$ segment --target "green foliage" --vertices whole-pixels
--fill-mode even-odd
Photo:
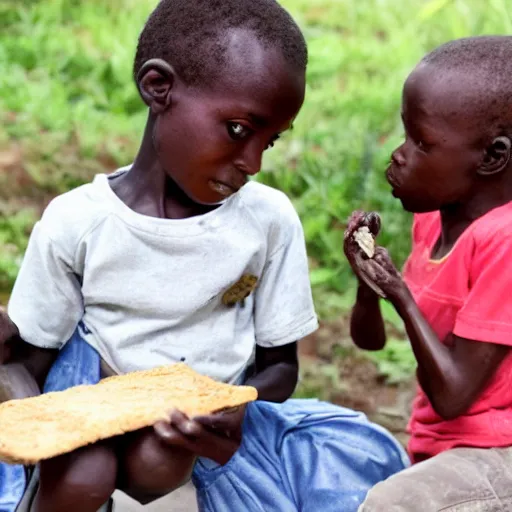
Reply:
[[[400,384],[398,383],[409,381],[416,371],[416,363],[412,354],[409,344],[400,339],[389,338],[384,349],[380,351],[367,353],[366,356],[373,361],[376,365],[380,374],[385,377],[387,384]]]
[[[297,388],[294,393],[294,398],[316,398],[329,401],[331,398],[329,393],[333,390],[341,391],[347,389],[343,382],[341,381],[337,364],[325,364],[315,365],[314,368],[308,368],[304,363],[301,367],[301,374]]]
[[[307,100],[293,128],[266,156],[260,180],[283,190],[292,198],[302,218],[311,261],[315,297],[320,310],[330,314],[350,306],[353,280],[342,253],[341,243],[345,220],[354,208],[375,209],[383,215],[383,230],[379,242],[388,247],[398,264],[402,263],[409,249],[409,218],[390,194],[383,175],[391,150],[399,143],[402,132],[399,117],[401,88],[404,78],[425,52],[450,38],[487,33],[511,33],[512,23],[508,0],[412,0],[404,3],[391,0],[283,0],[305,31],[310,47]],[[57,194],[90,179],[95,172],[102,172],[130,162],[136,152],[147,114],[132,81],[131,68],[138,33],[157,0],[5,0],[0,3],[0,152],[14,142],[21,144],[25,154],[24,169],[46,195]],[[0,268],[2,285],[12,283],[33,217],[24,212],[18,216],[0,219]]]
[[[0,290],[5,290],[14,280],[17,274],[20,261],[27,244],[27,239],[31,229],[36,219],[35,211],[27,209],[22,209],[17,213],[9,216],[5,215],[0,216],[0,246],[2,250],[0,253]]]

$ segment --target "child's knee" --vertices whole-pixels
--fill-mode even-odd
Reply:
[[[120,468],[121,473],[120,480],[120,488],[126,493],[141,503],[145,504],[171,492],[185,484],[190,479],[196,457],[190,452],[181,448],[169,446],[161,442],[150,428],[129,438]]]
[[[52,504],[52,511],[72,509],[80,509],[80,504],[84,504],[85,510],[95,506],[99,507],[108,500],[115,490],[117,475],[117,458],[114,450],[105,444],[97,444],[57,458],[42,462],[38,498],[39,502]],[[43,506],[40,510],[47,510]]]

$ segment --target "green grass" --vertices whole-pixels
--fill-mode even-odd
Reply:
[[[391,150],[401,141],[402,130],[399,118],[401,87],[405,77],[424,53],[447,40],[463,36],[496,33],[512,33],[512,21],[509,0],[411,0],[405,3],[392,0],[282,0],[304,29],[310,48],[307,99],[294,128],[267,155],[259,179],[285,191],[292,198],[303,221],[311,262],[311,273],[317,307],[324,318],[350,307],[354,282],[342,252],[342,235],[346,218],[354,208],[375,209],[383,216],[381,243],[389,248],[398,265],[408,253],[410,219],[401,209],[399,203],[391,197],[383,175]],[[147,114],[131,79],[131,67],[137,36],[155,0],[4,0],[0,5],[0,276],[0,286],[10,287],[36,215],[20,198],[34,196],[34,186],[45,199],[90,179],[93,174],[130,162],[138,147]],[[31,183],[13,196],[13,177],[1,166],[2,156],[14,147],[21,147],[24,157],[20,172]],[[392,312],[386,313],[391,320],[396,320]]]

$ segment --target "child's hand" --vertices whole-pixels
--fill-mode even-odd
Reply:
[[[213,431],[240,442],[242,437],[242,426],[245,415],[245,405],[216,413],[207,416],[197,417],[193,419],[205,427]]]
[[[359,281],[360,285],[368,285],[368,277],[365,273],[363,262],[367,261],[367,257],[362,255],[360,247],[354,238],[354,234],[360,227],[367,226],[374,237],[380,232],[380,217],[374,212],[367,213],[362,211],[356,211],[351,214],[344,236],[344,252],[355,274]]]
[[[389,255],[388,251],[382,247],[377,247],[373,258],[362,261],[360,264],[367,279],[383,291],[386,297],[392,301],[396,298],[402,298],[408,293],[408,289],[400,273],[396,268]]]
[[[195,419],[191,419],[179,411],[175,410],[170,414],[169,422],[159,422],[154,427],[155,432],[162,441],[168,444],[181,447],[186,449],[198,456],[208,458],[222,465],[227,463],[239,448],[240,444],[240,439],[226,435],[224,428],[231,421],[215,424],[209,427],[202,424],[214,418],[219,417],[218,421],[220,421],[220,414]]]
[[[0,306],[0,364],[3,364],[9,360],[10,352],[10,347],[7,342],[19,334],[18,330],[7,314],[4,308]]]

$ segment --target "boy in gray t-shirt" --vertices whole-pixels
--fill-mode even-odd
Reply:
[[[316,329],[302,226],[292,205],[281,192],[247,180],[260,170],[262,154],[292,124],[304,99],[307,50],[302,34],[288,14],[273,0],[162,0],[147,22],[140,38],[134,67],[137,86],[150,111],[142,145],[132,165],[54,199],[35,227],[9,305],[10,320],[0,313],[0,348],[4,351],[0,367],[0,400],[65,389],[73,385],[97,383],[102,376],[182,361],[198,371],[224,382],[251,384],[258,389],[259,400],[233,412],[192,419],[174,410],[166,422],[47,461],[34,470],[0,464],[0,510],[7,512],[94,512],[111,508],[113,489],[122,489],[143,504],[169,493],[193,475],[200,509],[205,512],[280,510],[355,511],[372,485],[408,465],[405,455],[391,435],[356,412],[313,400],[288,399],[296,386],[298,370],[296,341]]]
[[[140,37],[134,68],[137,87],[150,112],[142,144],[133,164],[55,199],[35,227],[7,310],[20,338],[14,345],[12,364],[3,367],[4,373],[12,370],[11,391],[18,396],[32,392],[17,385],[16,377],[27,383],[27,369],[40,387],[55,357],[80,325],[76,335],[101,356],[105,372],[122,373],[180,361],[223,382],[245,382],[257,388],[261,400],[281,402],[290,397],[298,380],[296,341],[316,329],[317,321],[312,302],[304,240],[300,221],[289,200],[280,192],[247,180],[260,171],[262,154],[292,124],[304,100],[307,49],[302,34],[287,12],[272,0],[228,0],[221,3],[208,0],[163,0],[151,15]],[[239,446],[243,410],[194,421],[175,411],[168,422],[118,440],[97,445],[40,464],[40,486],[32,508],[40,512],[81,511],[96,511],[118,487],[144,503],[171,491],[189,475],[197,455],[225,464]]]

